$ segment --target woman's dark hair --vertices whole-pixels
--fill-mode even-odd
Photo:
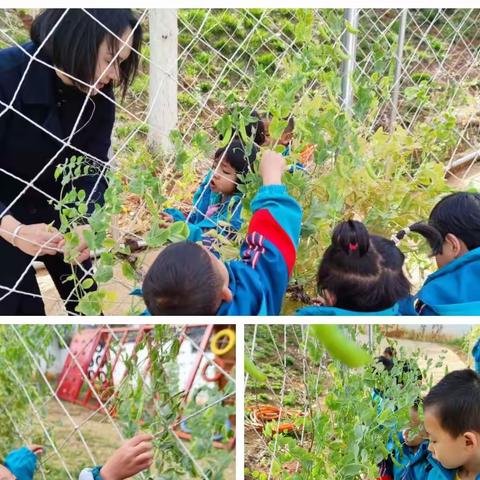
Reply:
[[[219,306],[222,281],[218,274],[215,270],[208,252],[198,244],[188,241],[182,241],[170,245],[163,249],[149,269],[143,282],[143,297],[149,312],[153,315],[214,315]]]
[[[252,147],[250,153],[247,153],[247,149],[241,140],[236,139],[232,141],[228,146],[217,149],[214,155],[216,163],[222,159],[229,163],[235,170],[239,174],[246,174],[251,168],[259,150],[254,144]]]
[[[428,223],[419,222],[412,225],[405,230],[398,232],[396,236],[400,240],[410,231],[418,233],[424,237],[428,242],[432,250],[433,255],[441,254],[443,242],[449,232],[464,242],[469,251],[474,249],[480,247],[480,194],[471,192],[456,192],[445,197],[438,202],[431,212]]]
[[[333,231],[331,244],[327,249],[321,261],[317,276],[317,286],[320,293],[324,289],[334,294],[337,300],[336,307],[359,312],[372,312],[384,310],[391,307],[398,301],[408,296],[410,289],[410,284],[403,272],[404,256],[391,240],[375,235],[370,236],[368,230],[361,222],[350,220],[338,224]]]
[[[432,388],[423,401],[424,410],[433,409],[436,416],[443,430],[447,431],[453,438],[455,438],[469,431],[480,433],[480,376],[474,371],[470,369],[464,369],[451,372]]]
[[[31,30],[31,40],[38,45],[42,44],[49,33],[54,30],[46,42],[42,50],[48,55],[54,65],[68,74],[90,85],[94,82],[99,48],[103,40],[107,40],[111,52],[115,52],[121,47],[121,43],[114,35],[121,38],[128,28],[133,29],[132,40],[132,48],[137,51],[141,50],[142,36],[142,29],[137,20],[130,9],[69,9],[58,25],[54,27],[64,13],[65,9],[47,9],[34,19]],[[123,96],[133,80],[138,69],[139,61],[139,55],[132,51],[127,59],[119,65],[121,91]],[[83,84],[74,81],[77,87],[85,88]]]
[[[258,112],[254,110],[250,114],[251,120],[245,127],[245,131],[248,138],[242,139],[241,135],[237,127],[232,128],[232,137],[241,141],[246,141],[249,139],[253,141],[256,146],[262,146],[265,142],[265,126]],[[220,134],[219,138],[221,142],[224,137]]]

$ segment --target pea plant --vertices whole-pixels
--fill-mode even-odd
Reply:
[[[246,437],[245,477],[249,479],[287,479],[334,478],[345,479],[377,478],[380,463],[389,456],[388,444],[397,432],[409,427],[410,410],[432,385],[431,368],[442,368],[442,358],[423,358],[419,350],[408,353],[389,339],[390,344],[397,350],[393,368],[389,371],[372,357],[363,367],[352,368],[345,365],[362,355],[355,344],[345,347],[342,358],[331,346],[337,340],[325,331],[321,342],[310,326],[259,325],[246,327],[246,354],[264,377],[261,381],[254,375],[247,376],[245,410]],[[357,339],[366,337],[365,326],[344,326],[342,335],[347,339],[352,336]],[[375,327],[373,342],[379,345],[383,335],[379,327]]]
[[[232,470],[233,457],[230,442],[234,434],[235,410],[235,384],[229,376],[223,387],[195,383],[188,396],[179,375],[180,338],[183,334],[183,342],[192,342],[191,338],[179,326],[157,325],[149,330],[132,349],[126,347],[113,331],[105,353],[112,360],[101,367],[105,379],[113,379],[106,383],[98,378],[88,383],[86,371],[82,395],[87,392],[99,403],[91,409],[61,400],[56,377],[51,371],[62,357],[60,346],[68,345],[76,328],[69,326],[13,325],[0,328],[1,347],[0,364],[2,371],[0,420],[2,440],[0,455],[2,459],[12,450],[25,445],[38,444],[45,446],[37,467],[38,475],[53,479],[77,478],[81,469],[103,463],[127,439],[140,432],[153,434],[154,462],[151,468],[135,477],[144,480],[171,480],[179,478],[223,480]],[[191,434],[187,441],[178,434],[186,427]],[[95,358],[90,366],[95,369]],[[121,368],[119,377],[118,363]]]

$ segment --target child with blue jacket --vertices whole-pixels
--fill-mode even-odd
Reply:
[[[428,443],[424,429],[418,413],[418,403],[415,403],[410,410],[410,427],[396,434],[396,442],[391,438],[387,446],[388,450],[392,452],[390,457],[381,464],[379,480],[396,480],[409,479],[411,480],[424,478],[427,463],[425,458],[429,455],[428,448]]]
[[[423,401],[424,411],[424,426],[429,439],[428,449],[430,454],[426,460],[428,473],[424,478],[430,480],[480,480],[480,376],[470,368],[451,372],[432,388]]]
[[[124,480],[132,477],[138,473],[149,468],[153,461],[152,442],[152,436],[148,434],[139,434],[124,443],[123,446],[116,450],[103,466],[94,467],[85,469],[80,473],[79,480]],[[43,447],[36,445],[29,447],[23,447],[10,453],[6,458],[2,467],[0,464],[0,480],[33,480],[37,464],[37,455],[43,452]]]
[[[398,315],[398,301],[409,296],[410,285],[403,272],[404,256],[393,241],[377,235],[371,235],[361,222],[350,220],[338,224],[333,231],[331,242],[320,263],[317,275],[317,288],[320,295],[322,305],[305,307],[297,311],[297,315]]]
[[[32,480],[37,464],[37,456],[43,452],[43,447],[39,445],[30,445],[32,446],[19,448],[9,453],[0,467],[0,480]]]
[[[242,225],[241,214],[241,195],[236,187],[240,184],[239,176],[248,172],[256,157],[259,148],[253,146],[250,154],[241,140],[235,139],[226,147],[219,148],[215,153],[213,168],[204,179],[194,195],[192,209],[187,216],[177,209],[167,209],[161,216],[165,223],[170,223],[176,221],[186,221],[190,231],[188,239],[194,242],[201,241],[210,246],[211,240],[205,233],[213,229],[228,237],[235,235]]]
[[[430,245],[437,264],[438,270],[429,276],[417,294],[400,304],[400,310],[403,315],[478,315],[480,311],[480,290],[477,285],[480,278],[480,193],[458,192],[449,195],[442,199],[433,209],[427,223],[416,223],[398,233],[397,237],[399,241],[410,232],[416,232],[425,237]]]
[[[253,213],[247,235],[240,252],[241,259],[223,263],[214,255],[198,244],[188,241],[174,243],[164,248],[148,271],[143,283],[143,296],[149,312],[154,315],[279,315],[290,275],[294,266],[299,239],[302,214],[301,207],[287,192],[282,183],[282,175],[286,167],[283,155],[267,150],[262,156],[259,171],[264,183],[250,205]]]

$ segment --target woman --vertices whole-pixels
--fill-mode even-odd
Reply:
[[[65,304],[66,311],[74,314],[78,301],[71,278],[73,268],[80,279],[90,267],[90,253],[81,231],[89,226],[75,227],[80,238],[79,253],[73,265],[65,263],[62,251],[65,242],[61,233],[59,215],[54,206],[61,195],[61,179],[55,180],[54,172],[57,166],[73,156],[83,156],[85,165],[91,165],[89,172],[64,188],[63,194],[73,187],[84,190],[90,200],[87,215],[93,211],[95,203],[102,203],[106,184],[101,168],[108,159],[115,113],[113,87],[118,84],[124,96],[137,71],[139,59],[135,51],[141,51],[142,29],[129,9],[45,10],[32,24],[30,44],[0,50],[0,314],[44,315],[45,311],[32,264],[36,257],[44,263]]]

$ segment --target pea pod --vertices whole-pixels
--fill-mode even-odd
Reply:
[[[355,343],[344,336],[336,325],[320,324],[315,325],[311,325],[310,330],[314,337],[323,344],[330,355],[334,358],[339,360],[346,365],[352,368],[357,368],[369,363],[372,360],[370,354]]]
[[[257,380],[261,382],[265,382],[267,379],[267,375],[255,366],[251,359],[246,356],[245,355],[244,362],[244,366],[245,372],[246,372],[252,377]]]

